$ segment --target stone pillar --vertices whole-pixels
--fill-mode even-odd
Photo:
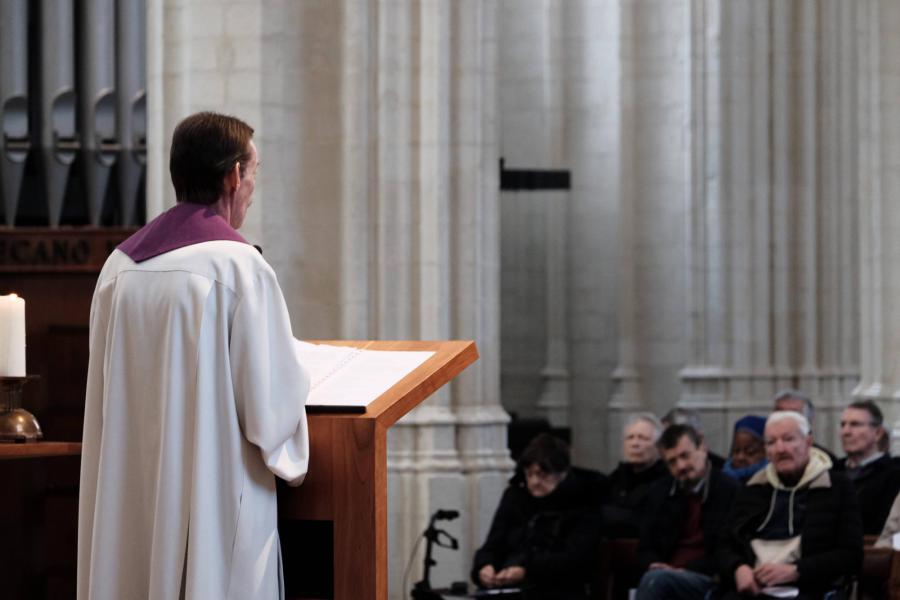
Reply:
[[[205,109],[231,112],[257,127],[261,123],[263,90],[259,84],[264,67],[261,56],[263,8],[260,3],[247,0],[238,0],[227,5],[191,2],[187,0],[147,0],[148,30],[148,134],[147,207],[148,219],[174,204],[174,194],[168,174],[168,150],[174,125],[188,114]],[[245,230],[253,238],[259,237],[262,211],[258,205],[248,213]],[[233,22],[241,22],[241,28],[232,27]]]
[[[895,58],[900,48],[900,6],[886,0],[869,0],[858,4],[855,12],[859,50],[858,77],[859,105],[859,198],[861,203],[859,232],[862,248],[860,265],[861,335],[861,381],[853,393],[856,398],[878,400],[891,427],[893,453],[900,451],[900,310],[896,305],[900,284],[900,209],[894,193],[900,181],[900,67]]]
[[[623,115],[623,64],[620,58],[620,47],[629,31],[623,28],[622,16],[623,4],[617,0],[566,0],[558,3],[562,10],[563,68],[566,83],[564,105],[567,125],[565,143],[566,163],[571,172],[567,234],[569,240],[567,265],[569,282],[568,309],[570,346],[570,423],[573,441],[573,460],[580,464],[607,470],[620,455],[620,426],[613,422],[625,409],[621,403],[614,411],[607,406],[616,385],[609,376],[620,362],[617,329],[620,286],[619,251],[622,232],[619,210],[625,172],[622,167],[626,159],[622,152]],[[634,379],[619,379],[630,399],[638,396],[631,388]]]
[[[466,578],[474,548],[482,542],[512,466],[505,445],[507,417],[499,405],[499,240],[495,97],[495,25],[493,5],[470,0],[458,2],[378,3],[368,0],[345,0],[342,5],[344,113],[342,220],[343,227],[341,291],[343,335],[351,337],[434,339],[475,338],[482,358],[458,379],[396,425],[389,434],[389,528],[391,597],[402,598],[421,576],[422,550],[412,551],[430,516],[437,508],[460,510],[460,520],[441,524],[460,539],[460,552],[436,549],[432,583],[442,585]],[[412,560],[409,577],[404,581],[404,568]]]
[[[704,412],[713,445],[727,448],[731,426],[742,414],[769,412],[771,393],[784,386],[800,387],[814,396],[818,408],[817,435],[827,446],[836,443],[834,414],[845,403],[856,376],[856,304],[854,287],[855,235],[854,159],[849,151],[855,140],[852,66],[854,29],[846,6],[831,2],[779,3],[737,3],[697,0],[690,2],[691,50],[688,64],[690,117],[689,216],[689,363],[681,372],[683,390],[679,404]]]
[[[569,414],[570,392],[568,307],[567,246],[568,237],[566,232],[568,205],[568,199],[564,193],[546,194],[548,202],[546,206],[547,250],[546,260],[547,264],[546,294],[547,300],[547,328],[546,363],[540,374],[544,384],[537,405],[553,427],[566,428],[570,423]]]
[[[502,149],[507,168],[569,170],[564,145],[565,119],[563,97],[565,71],[562,42],[562,7],[557,0],[517,0],[500,4],[503,15],[504,67],[502,77],[508,93]],[[555,427],[566,428],[569,424],[570,380],[569,361],[567,234],[569,200],[567,192],[537,190],[512,193],[511,212],[523,211],[525,202],[537,203],[535,216],[544,229],[542,255],[545,266],[544,285],[536,289],[544,294],[545,328],[543,332],[543,366],[540,371],[540,395],[537,401],[538,412]],[[528,261],[527,257],[520,252],[513,260]],[[522,295],[526,291],[518,286],[512,293]],[[532,245],[539,241],[532,238],[527,243]]]
[[[502,376],[505,406],[523,417],[545,416],[556,427],[568,427],[570,375],[569,370],[567,237],[568,193],[560,190],[505,190],[501,194],[502,248],[502,282],[501,305],[504,316]],[[506,169],[569,169],[564,147],[565,129],[563,91],[565,71],[561,32],[562,5],[556,0],[503,0],[498,3],[499,43],[498,100],[503,109],[498,116],[501,132],[499,151]]]
[[[678,394],[673,384],[683,363],[685,304],[684,278],[678,274],[685,270],[684,226],[686,206],[684,202],[686,149],[682,142],[686,120],[684,67],[687,51],[687,2],[619,2],[620,46],[619,90],[614,110],[619,111],[621,126],[614,148],[619,151],[618,238],[618,316],[619,363],[612,376],[617,387],[610,401],[609,437],[610,451],[618,453],[622,420],[630,411],[645,410],[662,413],[674,404]]]
[[[802,12],[802,18],[811,23],[804,28],[803,43],[808,49],[804,59],[805,70],[817,73],[815,79],[805,82],[804,95],[810,106],[819,106],[818,111],[808,110],[805,119],[805,141],[803,200],[799,218],[804,222],[802,266],[808,274],[802,286],[803,338],[801,342],[797,377],[798,387],[808,391],[817,401],[816,433],[818,440],[840,454],[840,414],[850,401],[860,375],[860,270],[853,267],[860,262],[859,213],[863,196],[859,192],[859,101],[857,68],[860,38],[856,28],[856,9],[853,3],[822,1]]]
[[[622,426],[629,413],[644,410],[644,402],[639,361],[640,341],[637,323],[637,260],[635,230],[637,202],[635,187],[635,82],[639,59],[636,55],[635,6],[620,2],[615,16],[619,25],[620,58],[618,88],[618,96],[614,97],[614,106],[620,117],[620,123],[613,146],[619,153],[617,180],[619,184],[617,199],[618,225],[618,246],[617,265],[618,287],[617,306],[618,312],[617,365],[611,376],[614,388],[608,405],[609,415],[606,435],[609,457],[620,456]]]
[[[453,301],[450,336],[477,339],[482,360],[462,376],[452,392],[452,405],[457,418],[456,440],[466,484],[468,521],[461,553],[462,578],[466,578],[474,551],[485,539],[495,510],[513,468],[506,443],[508,416],[500,403],[500,245],[498,157],[497,78],[497,8],[493,3],[466,0],[451,3],[451,69],[456,75],[457,93],[449,109],[455,127],[451,129],[450,165],[452,232],[451,246],[454,250],[451,285],[448,295]]]
[[[758,389],[758,380],[774,376],[768,352],[771,347],[772,289],[769,270],[781,221],[773,232],[770,206],[778,206],[778,190],[770,189],[770,163],[764,156],[773,150],[767,121],[773,112],[768,100],[771,83],[768,62],[772,33],[769,29],[768,4],[698,1],[689,2],[690,52],[687,65],[689,118],[688,211],[688,335],[689,361],[681,371],[682,393],[678,404],[702,413],[711,446],[720,450],[727,447],[730,421],[747,412],[765,413],[770,388]]]

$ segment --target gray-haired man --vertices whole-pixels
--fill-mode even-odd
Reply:
[[[799,588],[800,598],[820,598],[842,578],[857,573],[862,559],[862,528],[855,491],[852,484],[844,474],[832,470],[832,462],[826,454],[813,446],[809,423],[803,415],[789,411],[776,411],[768,418],[764,435],[769,465],[751,478],[738,494],[728,520],[729,526],[718,553],[722,567],[722,585],[731,588],[730,598],[759,595],[768,586],[792,586]]]

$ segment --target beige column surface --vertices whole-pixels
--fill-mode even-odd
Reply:
[[[546,265],[554,250],[545,213],[523,193],[502,197],[502,375],[504,405],[528,417],[543,414],[538,393],[541,371],[554,341],[547,304],[561,300],[567,308],[567,355],[560,363],[570,375],[570,420],[575,457],[583,464],[611,467],[619,453],[621,423],[630,411],[651,410],[660,414],[677,404],[700,412],[712,448],[726,452],[734,421],[745,414],[769,412],[771,395],[783,386],[799,387],[812,395],[818,408],[817,439],[838,450],[837,420],[860,375],[860,304],[880,301],[860,296],[860,240],[883,244],[860,217],[861,185],[877,185],[878,179],[860,169],[861,48],[859,40],[875,40],[859,16],[884,2],[724,2],[720,0],[574,0],[502,3],[499,94],[501,154],[509,160],[531,157],[548,142],[542,124],[553,123],[558,107],[540,102],[540,91],[562,84],[562,166],[573,174],[566,231],[568,299],[545,288],[552,274]],[[544,69],[539,58],[555,18],[561,19],[562,73]],[[873,132],[883,123],[874,116]]]
[[[856,13],[859,40],[860,50],[858,68],[859,118],[859,196],[860,200],[859,233],[862,246],[860,266],[861,339],[861,380],[854,392],[855,398],[876,400],[885,412],[886,424],[891,428],[892,450],[896,454],[900,449],[900,315],[895,300],[900,292],[900,244],[897,233],[900,222],[900,209],[893,192],[900,181],[900,102],[897,95],[900,90],[900,65],[895,58],[900,46],[896,37],[900,29],[900,6],[886,1],[869,0],[859,3]]]

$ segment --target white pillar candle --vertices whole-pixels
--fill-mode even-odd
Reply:
[[[22,377],[26,376],[25,361],[25,301],[14,294],[0,297],[0,376],[15,377]]]

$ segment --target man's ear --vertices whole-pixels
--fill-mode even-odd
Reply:
[[[241,179],[240,176],[240,166],[239,162],[235,162],[234,167],[225,175],[225,188],[226,192],[231,193],[239,187]]]

